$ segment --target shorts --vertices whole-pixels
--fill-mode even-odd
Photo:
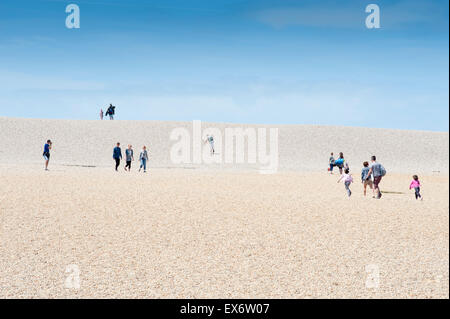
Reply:
[[[378,188],[379,183],[381,182],[382,176],[376,176],[378,177],[374,177],[373,184],[375,188]]]
[[[363,182],[364,186],[370,185],[368,186],[372,187],[373,183],[371,179],[366,179],[368,180],[364,180],[364,184]]]
[[[43,156],[46,161],[50,159],[50,153],[43,153]]]

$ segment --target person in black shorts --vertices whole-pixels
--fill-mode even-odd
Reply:
[[[48,166],[50,157],[50,152],[52,145],[52,144],[51,140],[47,140],[46,144],[44,146],[43,156],[45,160],[45,168],[46,172],[48,170]]]

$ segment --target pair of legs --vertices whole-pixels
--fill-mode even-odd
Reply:
[[[48,166],[50,157],[50,154],[44,154],[43,156],[45,160],[45,170],[48,170]]]
[[[377,194],[374,197],[378,199],[380,199],[382,195],[379,186],[380,181],[381,183],[382,176],[376,176],[378,177],[374,177],[373,183],[374,187],[374,192]]]
[[[334,164],[330,163],[329,165],[330,169],[330,174],[334,174],[333,173]]]
[[[141,164],[139,170],[140,171],[143,167],[145,173],[146,171],[146,161],[148,161],[144,158],[141,159]]]
[[[110,120],[114,120],[114,115],[112,114],[109,115]]]
[[[414,188],[415,192],[415,196],[416,200],[420,198],[421,200],[422,198],[422,197],[420,193],[420,187],[416,187]]]
[[[117,171],[120,164],[120,158],[115,158],[115,170]]]
[[[352,193],[350,189],[351,182],[346,182],[344,183],[345,187],[345,188],[349,197],[353,194]]]
[[[368,185],[374,194],[374,192],[373,184],[372,180],[365,180],[364,183],[364,196],[366,196],[366,191]]]
[[[128,169],[129,173],[131,170],[131,161],[126,161],[126,164],[124,168],[126,171],[128,167]]]

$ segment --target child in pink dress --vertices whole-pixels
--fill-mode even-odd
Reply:
[[[413,175],[413,179],[410,184],[410,189],[414,188],[415,192],[415,195],[416,201],[419,197],[422,201],[423,200],[422,195],[421,197],[420,190],[421,184],[417,175]]]

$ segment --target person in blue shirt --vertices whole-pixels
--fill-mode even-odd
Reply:
[[[363,184],[364,188],[364,196],[366,196],[366,191],[368,184],[371,190],[374,191],[373,187],[372,174],[369,174],[370,168],[369,169],[369,164],[366,160],[364,163],[363,161],[363,167],[361,173],[361,180]]]
[[[339,170],[339,172],[342,176],[343,173],[344,163],[345,162],[343,153],[341,152],[340,151],[338,159],[334,161],[334,166],[337,166]]]
[[[120,164],[120,160],[122,159],[122,154],[120,146],[120,143],[118,142],[116,147],[114,148],[113,153],[113,159],[114,159],[116,164],[115,169],[117,171]]]
[[[45,160],[45,170],[48,171],[48,167],[50,156],[50,150],[52,146],[52,144],[51,140],[47,140],[47,142],[44,146],[43,156]]]

